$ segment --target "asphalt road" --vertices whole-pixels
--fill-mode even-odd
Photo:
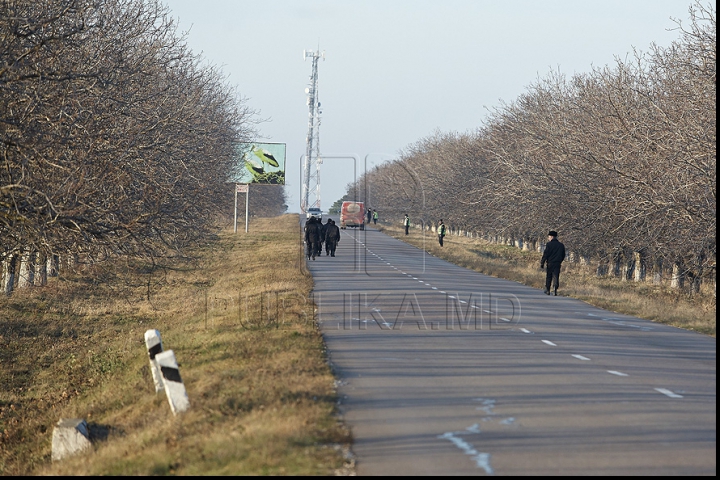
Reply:
[[[716,475],[716,342],[714,338],[599,309],[572,298],[547,296],[540,291],[514,282],[485,276],[451,264],[368,227],[365,231],[343,230],[336,257],[322,256],[307,263],[315,282],[314,294],[319,322],[337,378],[343,418],[352,430],[358,475]]]

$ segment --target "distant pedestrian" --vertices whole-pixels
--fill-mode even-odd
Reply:
[[[324,241],[325,243],[327,225],[328,226],[330,224],[331,220],[329,217],[326,222],[326,224],[322,224],[321,220],[320,223],[320,239],[319,241],[317,255],[321,256],[323,245]]]
[[[370,224],[372,216],[372,210],[369,208],[368,208],[366,213],[367,221],[367,222],[365,223]]]
[[[376,226],[378,219],[378,214],[376,210],[374,208],[373,210],[373,214],[372,219],[373,217],[373,222]]]
[[[340,239],[340,230],[335,223],[331,218],[326,225],[325,236],[326,255],[331,255],[329,256],[335,257],[335,253],[337,245]]]
[[[443,245],[443,239],[446,234],[446,227],[442,219],[440,219],[438,229],[437,228],[439,244],[442,248]]]
[[[305,232],[306,254],[308,261],[311,257],[315,260],[318,251],[318,247],[320,244],[320,225],[318,220],[312,217],[306,221]]]
[[[541,261],[541,270],[547,263],[546,281],[544,291],[545,295],[550,295],[551,283],[554,287],[554,294],[556,297],[559,286],[559,277],[561,266],[566,254],[564,245],[556,239],[558,235],[556,231],[550,231],[548,235],[548,240]]]
[[[409,233],[410,220],[408,214],[405,214],[404,221],[403,219],[403,223],[405,230],[405,235],[407,236]]]

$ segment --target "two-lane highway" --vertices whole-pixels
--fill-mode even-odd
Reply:
[[[458,267],[370,228],[365,230],[343,230],[336,256],[307,261],[314,279],[318,318],[338,380],[343,418],[352,430],[359,475],[716,475],[716,339],[600,309],[570,298],[546,296],[541,291],[512,282],[483,275]]]

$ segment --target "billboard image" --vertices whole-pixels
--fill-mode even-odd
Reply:
[[[274,184],[285,185],[285,166],[286,144],[282,143],[245,143],[240,145],[240,177],[236,183]]]

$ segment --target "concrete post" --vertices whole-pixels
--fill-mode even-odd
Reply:
[[[176,415],[187,410],[190,406],[185,387],[180,376],[179,370],[173,350],[169,350],[158,354],[155,358],[162,373],[165,390],[172,412]]]
[[[53,462],[64,458],[87,450],[91,448],[91,444],[88,425],[84,419],[76,419],[60,419],[54,429],[52,436],[52,447],[51,458]]]
[[[164,387],[161,372],[156,360],[156,355],[163,351],[162,343],[159,330],[151,329],[145,332],[145,340],[150,362],[150,367],[152,374],[156,393],[164,390]]]

